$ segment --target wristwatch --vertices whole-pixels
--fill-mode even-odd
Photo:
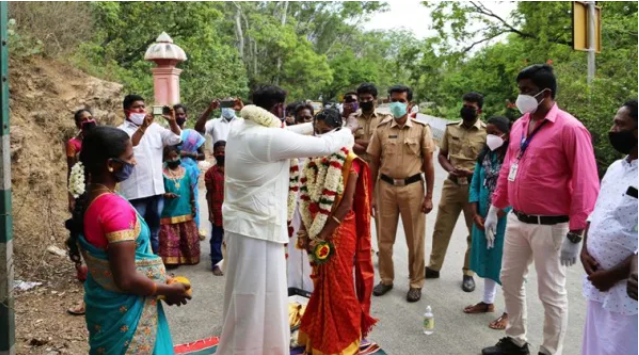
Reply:
[[[582,233],[568,232],[567,236],[568,240],[575,244],[577,244],[581,242],[582,238]]]

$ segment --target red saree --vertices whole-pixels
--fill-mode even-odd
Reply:
[[[333,234],[333,243],[335,247],[335,254],[328,263],[321,265],[313,265],[313,273],[311,277],[314,281],[314,290],[302,319],[298,343],[305,344],[307,354],[318,355],[349,355],[358,353],[360,341],[366,336],[377,321],[370,316],[370,302],[374,279],[374,272],[371,254],[371,197],[370,172],[365,162],[352,153],[347,157],[343,170],[344,183],[346,186],[351,171],[356,163],[360,169],[358,181],[353,203],[353,207]],[[340,195],[333,207],[339,206]],[[353,274],[355,274],[355,288],[353,284]]]

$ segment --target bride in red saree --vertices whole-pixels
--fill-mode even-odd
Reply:
[[[299,236],[300,246],[308,251],[311,260],[314,289],[301,323],[298,343],[306,346],[306,353],[314,355],[343,355],[358,354],[360,343],[378,321],[370,316],[370,302],[374,279],[374,272],[371,254],[371,193],[370,172],[366,163],[346,148],[332,156],[308,161],[302,183],[300,206],[304,222]],[[337,111],[325,110],[317,115],[314,122],[316,133],[321,134],[341,126],[341,117]],[[331,177],[331,166],[341,185],[334,192],[329,188]],[[318,229],[314,221],[323,213],[325,222],[315,237],[313,229]],[[318,182],[313,188],[312,181]]]

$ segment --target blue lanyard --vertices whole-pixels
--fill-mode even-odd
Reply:
[[[528,130],[528,124],[522,131],[522,137],[520,147],[520,152],[519,152],[517,160],[521,159],[529,145],[532,140],[536,134],[543,126],[547,121],[548,120],[544,120],[536,127],[535,128],[531,134],[527,137],[525,135]]]

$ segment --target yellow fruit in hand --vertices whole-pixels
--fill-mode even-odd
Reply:
[[[168,284],[172,284],[176,282],[179,282],[189,286],[189,290],[188,288],[187,293],[188,296],[192,296],[192,290],[191,283],[189,279],[183,276],[177,276],[175,277],[174,277],[168,281]]]

